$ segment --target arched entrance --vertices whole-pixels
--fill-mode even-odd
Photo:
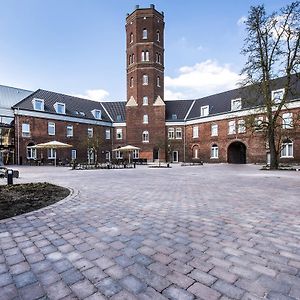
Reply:
[[[245,164],[246,162],[246,147],[244,143],[237,141],[236,141],[232,143],[228,146],[227,157],[227,159],[228,163],[237,164]]]

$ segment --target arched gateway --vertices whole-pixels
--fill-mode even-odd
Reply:
[[[238,141],[234,141],[236,142],[232,142],[228,147],[227,154],[227,159],[228,163],[239,164],[245,164],[246,162],[246,147],[244,143]]]

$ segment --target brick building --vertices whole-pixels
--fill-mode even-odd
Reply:
[[[121,153],[112,151],[112,149],[129,144],[140,147],[140,151],[133,153],[134,158],[142,158],[152,161],[159,159],[175,162],[188,161],[243,163],[265,163],[268,159],[268,149],[263,131],[250,129],[247,125],[249,116],[254,114],[258,124],[264,121],[261,105],[261,96],[250,86],[221,93],[193,100],[164,100],[164,13],[158,12],[152,4],[149,8],[136,8],[132,13],[127,15],[126,24],[127,100],[118,102],[97,102],[43,90],[31,93],[21,101],[13,106],[15,118],[15,144],[16,162],[23,163],[38,160],[52,160],[55,155],[54,150],[37,150],[30,147],[38,143],[56,140],[72,144],[72,148],[57,151],[58,160],[67,162],[73,159],[92,163],[121,157]],[[300,162],[300,129],[296,125],[296,120],[300,110],[300,82],[294,75],[294,89],[288,96],[288,102],[282,114],[283,140],[280,162]],[[275,106],[284,94],[285,78],[279,78],[272,82],[272,95]]]

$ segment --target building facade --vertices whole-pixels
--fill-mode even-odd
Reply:
[[[190,162],[267,163],[269,158],[265,134],[259,125],[266,121],[261,102],[261,95],[251,86],[232,90],[194,100],[164,100],[164,15],[152,5],[148,8],[136,8],[126,19],[126,56],[127,100],[118,102],[97,102],[48,91],[40,90],[23,95],[22,101],[13,105],[13,117],[12,128],[14,133],[13,148],[16,163],[52,162],[55,156],[63,164],[76,159],[79,162],[97,163],[122,158],[122,154],[111,150],[130,144],[139,147],[140,151],[133,152],[133,158],[141,158],[150,161]],[[279,117],[282,137],[280,159],[281,163],[300,163],[300,128],[298,124],[300,108],[300,85],[298,77],[293,76],[293,90],[288,93],[288,101]],[[40,150],[31,147],[37,144],[56,140],[73,145],[71,149],[50,150]],[[285,78],[278,78],[272,82],[272,98],[276,106],[284,95]],[[252,116],[257,127],[248,126]]]

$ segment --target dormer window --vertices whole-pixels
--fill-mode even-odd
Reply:
[[[81,111],[78,113],[82,116],[85,116],[85,113]]]
[[[272,100],[275,104],[279,104],[283,99],[284,94],[285,90],[284,88],[282,89],[280,89],[272,91]]]
[[[172,120],[177,120],[177,114],[172,114]]]
[[[209,114],[209,105],[205,105],[207,106],[201,106],[200,111],[200,116],[202,117],[210,115]]]
[[[142,38],[144,39],[147,39],[148,38],[148,34],[147,29],[146,30],[144,27],[143,32]]]
[[[44,101],[43,99],[39,99],[35,98],[31,101],[33,101],[33,104],[34,110],[43,111],[44,111]]]
[[[121,122],[122,120],[122,116],[121,115],[117,115],[116,120],[118,121],[116,122]]]
[[[242,107],[242,101],[239,97],[239,99],[235,99],[231,100],[231,111],[233,111],[240,110]]]
[[[91,111],[95,119],[97,119],[101,120],[101,110],[99,110],[95,109]]]
[[[54,104],[54,106],[56,113],[61,114],[65,114],[66,112],[65,103],[61,103],[57,102]]]

